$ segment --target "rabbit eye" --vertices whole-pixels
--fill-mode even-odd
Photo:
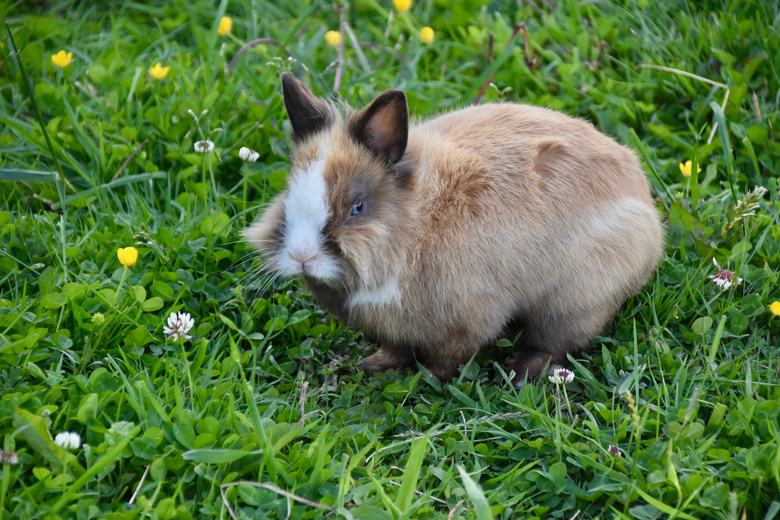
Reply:
[[[355,216],[359,215],[363,213],[365,209],[365,205],[364,201],[360,200],[354,204],[351,210],[351,216]]]

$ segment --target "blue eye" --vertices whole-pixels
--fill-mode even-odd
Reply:
[[[365,209],[365,203],[361,200],[354,204],[351,210],[351,216],[355,216],[359,215],[363,213]]]

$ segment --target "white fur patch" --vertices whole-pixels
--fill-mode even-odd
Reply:
[[[287,247],[313,246],[319,243],[322,230],[328,220],[327,189],[323,176],[324,166],[324,160],[320,159],[310,165],[308,169],[298,174],[291,182],[285,204],[286,243]]]
[[[371,289],[363,287],[351,296],[349,301],[350,307],[369,306],[369,305],[378,307],[389,305],[396,305],[400,304],[401,296],[398,286],[398,281],[397,276],[393,278],[380,287]]]
[[[300,172],[291,180],[284,206],[285,231],[284,244],[276,259],[279,272],[288,275],[297,275],[305,273],[326,283],[337,279],[340,273],[337,262],[322,249],[323,231],[329,216],[327,186],[323,177],[325,160],[321,158],[309,166],[306,170]]]

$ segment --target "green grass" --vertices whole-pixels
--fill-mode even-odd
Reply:
[[[7,33],[0,42],[0,448],[17,455],[19,464],[0,463],[0,518],[342,518],[775,518],[780,511],[780,320],[768,308],[779,297],[780,225],[776,177],[780,167],[780,8],[772,1],[708,2],[497,1],[485,5],[447,0],[420,2],[402,15],[387,1],[352,2],[344,14],[360,47],[345,36],[343,82],[337,94],[358,107],[389,87],[406,90],[412,114],[423,116],[472,102],[484,81],[496,72],[482,102],[501,98],[551,107],[583,118],[637,150],[667,224],[667,254],[644,292],[630,299],[590,349],[570,360],[577,379],[563,389],[545,382],[515,390],[501,369],[520,330],[513,330],[463,368],[457,380],[441,382],[424,372],[366,375],[356,370],[357,361],[376,347],[320,311],[295,279],[268,286],[256,276],[258,261],[238,233],[285,183],[290,134],[280,96],[279,72],[291,69],[321,96],[332,94],[338,50],[325,46],[323,34],[338,27],[339,14],[326,2],[176,0],[165,6],[143,2],[59,2],[47,3],[5,2],[0,9],[21,52],[14,57]],[[162,329],[170,312],[192,313],[194,339],[182,343],[165,340]],[[745,281],[721,293],[712,282],[713,258]],[[80,433],[84,446],[66,452],[51,440],[64,430]],[[141,252],[136,265],[125,272],[116,249],[133,245]],[[504,50],[516,22],[526,23],[531,57],[526,57],[521,34]],[[261,160],[247,168],[237,156],[242,145],[258,150]],[[49,57],[61,49],[74,53],[72,64],[59,71]],[[281,45],[255,45],[226,69],[244,43],[274,37]],[[171,67],[164,81],[153,80],[146,70],[157,61]],[[24,66],[45,125],[43,132],[19,65]],[[224,38],[216,33],[221,15],[233,17],[233,32]],[[758,185],[768,189],[751,211],[743,200]],[[213,140],[217,150],[204,156],[193,151],[201,137]],[[422,44],[418,30],[427,24],[437,32],[433,44]],[[683,178],[678,165],[690,159],[702,172]],[[490,34],[494,37],[492,63],[487,54]]]

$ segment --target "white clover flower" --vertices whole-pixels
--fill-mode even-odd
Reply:
[[[81,447],[81,438],[79,434],[74,432],[64,432],[57,434],[54,440],[55,444],[60,447],[67,450],[77,449]]]
[[[242,147],[239,152],[239,157],[245,162],[256,162],[259,158],[259,153],[251,149],[246,147]]]
[[[610,455],[614,457],[622,457],[622,453],[618,446],[616,445],[610,445],[607,451],[609,455]]]
[[[572,382],[574,379],[574,373],[568,369],[562,368],[557,368],[553,370],[553,375],[548,376],[549,381],[553,383],[567,384]]]
[[[718,271],[715,275],[709,275],[715,285],[722,291],[726,291],[733,285],[738,285],[744,280],[738,276],[734,282],[734,273],[730,270],[724,269],[719,265],[713,256],[713,262]]]
[[[727,290],[731,287],[732,283],[732,282],[726,279],[714,278],[713,281],[718,288],[722,291],[726,291]]]
[[[168,317],[167,324],[163,329],[164,334],[175,341],[180,338],[189,339],[193,338],[188,333],[194,325],[194,320],[189,313],[179,312],[174,312]]]
[[[203,140],[195,142],[194,147],[196,152],[203,153],[207,153],[213,151],[215,146],[213,142],[209,140]]]
[[[18,454],[14,451],[10,451],[2,450],[0,453],[0,463],[2,463],[10,465],[14,465],[19,463]]]

